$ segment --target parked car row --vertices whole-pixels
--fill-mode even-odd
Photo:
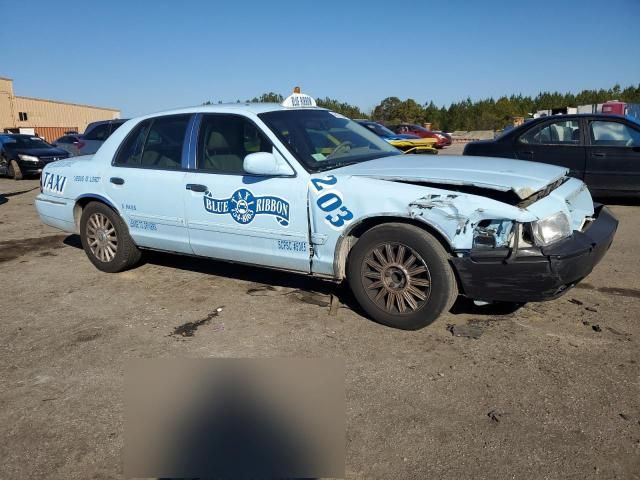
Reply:
[[[109,136],[128,120],[124,119],[116,119],[90,123],[85,130],[84,134],[68,131],[61,137],[50,143],[37,136],[21,134],[0,134],[0,175],[6,175],[19,181],[26,176],[36,175],[41,173],[45,165],[51,162],[75,156],[94,154]]]
[[[438,153],[435,147],[437,140],[430,138],[423,138],[416,135],[408,134],[398,134],[383,125],[379,123],[367,120],[355,120],[361,125],[365,127],[392,145],[405,153],[420,154],[436,154]]]
[[[431,138],[436,140],[435,147],[438,148],[442,148],[446,146],[450,146],[452,143],[452,139],[450,135],[444,132],[429,130],[419,125],[407,123],[403,123],[396,126],[391,126],[390,128],[399,134],[408,134],[415,135],[421,138]]]
[[[49,163],[69,157],[69,153],[62,149],[55,147],[36,136],[21,134],[0,134],[0,175],[6,175],[20,181],[24,176],[40,174],[45,166]]]

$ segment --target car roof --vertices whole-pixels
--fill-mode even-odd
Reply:
[[[327,109],[319,107],[285,107],[277,103],[255,103],[250,102],[246,103],[226,103],[211,105],[203,105],[176,109],[158,112],[138,117],[138,119],[151,118],[161,116],[180,114],[207,113],[225,113],[248,114],[246,113],[258,114],[277,111],[286,111],[301,110],[306,111],[310,110],[319,111],[327,111]]]
[[[42,138],[37,136],[39,135],[34,134],[25,134],[7,133],[0,133],[0,137],[17,137],[36,138]]]
[[[565,118],[569,119],[574,118],[595,117],[602,118],[610,118],[615,119],[628,118],[623,115],[614,114],[594,113],[580,113],[578,114],[567,114],[547,115],[532,119],[529,121],[540,121],[548,119],[561,119]]]
[[[101,120],[92,122],[87,125],[88,126],[93,126],[110,123],[119,122],[123,123],[129,120],[128,118],[124,119],[119,118],[117,119]],[[79,133],[74,133],[72,134],[68,134],[70,135],[81,134]]]

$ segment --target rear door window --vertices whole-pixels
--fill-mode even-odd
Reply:
[[[154,118],[145,142],[141,159],[141,166],[146,168],[169,169],[178,169],[182,168],[182,154],[186,131],[190,119],[190,115],[175,115],[171,116]]]
[[[117,153],[113,163],[115,166],[119,166],[171,170],[177,170],[182,168],[182,152],[188,124],[190,119],[190,115],[173,115],[145,120],[135,127],[127,136]]]
[[[640,131],[632,128],[623,123],[611,121],[590,121],[590,134],[592,146],[624,146],[635,147],[640,146]]]
[[[173,115],[145,120],[135,127],[127,136],[117,153],[113,165],[120,166],[168,170],[178,170],[182,168],[182,153],[187,129],[190,119],[190,115]]]

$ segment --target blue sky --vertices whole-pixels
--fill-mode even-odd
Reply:
[[[535,94],[541,90],[574,91],[640,83],[640,0],[614,0],[460,1],[302,1],[127,1],[111,0],[104,2],[1,2],[0,75],[14,79],[15,94],[121,108],[124,117],[204,102],[244,100],[272,90],[286,95],[296,84],[312,96],[337,98],[369,110],[387,96],[410,97],[421,103],[433,99],[439,106],[468,97],[475,99],[512,93]]]

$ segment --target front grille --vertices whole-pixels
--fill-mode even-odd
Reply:
[[[45,163],[49,163],[55,161],[61,160],[67,157],[61,155],[59,156],[45,156],[39,157],[41,161]]]

